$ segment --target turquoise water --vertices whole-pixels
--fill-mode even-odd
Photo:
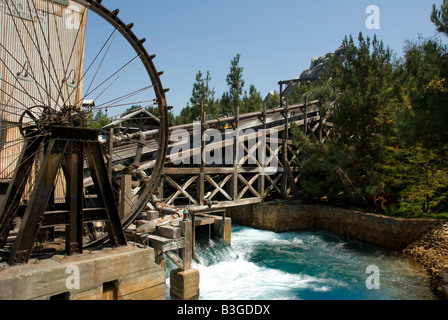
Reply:
[[[216,239],[209,241],[208,237],[197,238],[196,259],[192,267],[200,271],[200,300],[431,300],[435,298],[429,285],[429,280],[425,272],[411,260],[395,253],[323,232],[307,232],[278,234],[239,226],[232,226],[232,246],[225,245],[222,240]],[[373,276],[378,289],[369,290],[366,284],[371,282]],[[371,265],[375,267],[375,274],[368,270]],[[166,285],[169,293],[169,278]],[[167,274],[169,275],[169,262]]]

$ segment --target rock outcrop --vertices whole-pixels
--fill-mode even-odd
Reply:
[[[330,61],[333,57],[337,57],[341,64],[345,59],[343,52],[343,48],[339,47],[335,52],[331,53],[327,53],[326,55],[319,57],[312,57],[310,68],[303,71],[297,79],[302,80],[306,83],[309,82],[313,82],[317,80],[323,76],[328,76],[330,73],[330,67],[329,65]],[[294,88],[299,85],[303,85],[303,83],[294,83],[288,86],[287,86],[284,92],[284,95],[287,96],[293,93]]]

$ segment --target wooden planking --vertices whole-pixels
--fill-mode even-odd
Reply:
[[[213,216],[204,216],[196,215],[195,218],[195,227],[207,225],[214,224],[215,218],[217,217]]]
[[[146,241],[154,248],[160,251],[160,252],[164,252],[176,250],[181,249],[185,247],[185,240],[184,238],[176,239],[171,239],[155,235],[148,235],[150,236],[146,236]]]

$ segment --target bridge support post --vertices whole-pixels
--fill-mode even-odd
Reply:
[[[238,177],[239,171],[239,156],[240,158],[239,151],[240,136],[239,127],[239,106],[238,103],[235,107],[235,119],[234,123],[235,135],[234,142],[235,140],[234,147],[234,151],[233,155],[234,157],[233,161],[234,169],[232,181],[232,194],[234,201],[238,201],[238,187],[239,181]]]
[[[265,171],[266,167],[266,153],[262,151],[261,155],[261,159],[259,159],[259,160],[261,164],[262,175],[261,173],[258,179],[258,190],[261,196],[261,202],[265,202],[265,195],[266,177],[265,179],[266,173]],[[266,117],[267,107],[267,103],[265,100],[263,103],[263,112],[262,116],[263,128],[262,145],[259,147],[263,149],[262,150],[266,148],[267,140],[267,122]]]
[[[282,198],[285,199],[287,198],[287,192],[288,172],[286,167],[289,166],[288,159],[288,149],[287,149],[289,134],[289,103],[287,99],[286,97],[286,99],[284,109],[282,112],[285,120],[285,127],[283,133],[282,152],[283,174],[281,188]],[[283,108],[283,101],[281,101],[281,105]]]
[[[205,191],[204,193],[205,185],[205,176],[204,172],[205,166],[204,160],[202,156],[206,147],[206,143],[203,137],[204,132],[207,130],[206,117],[206,113],[204,110],[204,102],[202,99],[201,104],[201,128],[200,132],[201,136],[201,150],[200,155],[201,153],[200,171],[197,182],[197,198],[199,205],[203,205],[205,198],[204,200]]]
[[[182,236],[185,238],[185,248],[181,249],[180,252],[181,257],[183,260],[183,269],[186,270],[191,269],[193,241],[193,226],[192,221],[182,221],[178,224],[181,229]]]
[[[170,274],[170,294],[183,300],[196,300],[199,296],[199,291],[200,275],[199,271],[191,268],[193,241],[193,225],[192,221],[181,221],[179,225],[182,231],[182,236],[185,237],[185,248],[180,250],[181,257],[183,261],[183,268],[172,270]]]
[[[180,269],[176,269],[171,271],[170,276],[170,291],[171,295],[184,300],[195,300],[199,298],[199,292],[200,274],[198,270],[193,269],[185,270]]]

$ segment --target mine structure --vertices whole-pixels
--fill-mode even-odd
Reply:
[[[119,10],[110,11],[97,0],[2,0],[0,10],[0,91],[2,117],[0,163],[0,180],[3,191],[0,213],[0,299],[165,299],[165,258],[169,259],[179,268],[171,272],[171,293],[183,299],[192,299],[198,296],[199,273],[190,266],[195,254],[195,233],[204,226],[231,245],[231,219],[226,216],[226,208],[265,202],[269,199],[301,198],[297,186],[300,176],[290,135],[291,123],[298,125],[308,137],[314,135],[320,141],[327,139],[332,127],[327,114],[321,114],[317,100],[291,106],[283,95],[283,87],[299,80],[279,81],[281,102],[279,108],[263,110],[241,115],[238,109],[232,114],[213,119],[206,114],[206,106],[201,105],[201,116],[196,123],[177,126],[169,126],[166,93],[154,63],[155,55],[150,55],[132,30],[133,24],[126,24],[118,18]],[[137,60],[149,83],[140,89],[136,88],[102,104],[97,100],[89,100],[85,92],[93,91],[87,81],[88,75],[94,79],[102,70],[102,64],[116,36],[127,44],[132,54],[129,61],[117,66],[98,87],[104,91],[120,80],[123,73]],[[91,112],[142,93],[152,92],[149,99],[159,112],[155,116],[142,107],[122,115],[101,130],[93,127]],[[93,14],[113,30],[96,54],[90,54],[92,61],[86,61],[87,16]],[[218,163],[207,164],[202,157],[205,153],[229,147]],[[188,143],[180,152],[173,152],[180,147],[168,138],[180,131],[186,133]],[[202,139],[212,129],[216,139],[210,142]],[[225,131],[231,130],[237,133],[228,137]],[[261,148],[266,152],[256,153]]]

